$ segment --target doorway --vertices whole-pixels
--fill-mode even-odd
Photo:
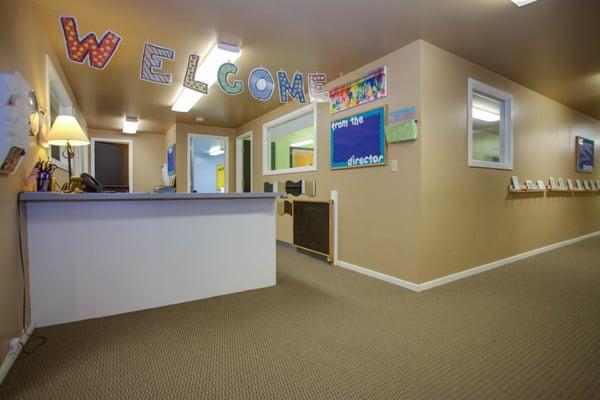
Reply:
[[[106,191],[119,192],[133,192],[133,153],[131,140],[91,138],[91,175],[96,177]]]
[[[228,192],[228,138],[226,137],[196,134],[188,134],[189,161],[188,166],[188,191],[194,193],[224,193]]]
[[[252,151],[253,133],[251,131],[236,137],[236,192],[252,192]]]

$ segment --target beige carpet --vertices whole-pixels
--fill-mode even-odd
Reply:
[[[277,287],[135,313],[36,330],[36,334],[46,335],[49,341],[31,356],[21,355],[0,390],[0,399],[409,399],[600,399],[600,237],[419,294],[325,264],[287,247],[278,247],[278,283]]]

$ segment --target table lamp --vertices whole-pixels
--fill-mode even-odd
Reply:
[[[68,115],[59,115],[52,126],[49,134],[48,141],[49,145],[67,146],[68,172],[70,179],[72,175],[71,161],[74,157],[72,146],[78,146],[89,145],[90,142],[80,125],[74,116]]]

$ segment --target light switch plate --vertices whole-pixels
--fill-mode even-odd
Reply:
[[[391,160],[390,163],[390,168],[391,172],[396,172],[398,171],[397,160]]]

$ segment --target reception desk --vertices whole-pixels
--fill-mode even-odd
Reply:
[[[21,193],[20,198],[21,220],[25,262],[28,266],[32,321],[37,327],[106,316],[272,286],[276,284],[276,262],[275,211],[277,194],[270,193],[224,194],[161,194],[127,193],[71,194],[45,193]]]

